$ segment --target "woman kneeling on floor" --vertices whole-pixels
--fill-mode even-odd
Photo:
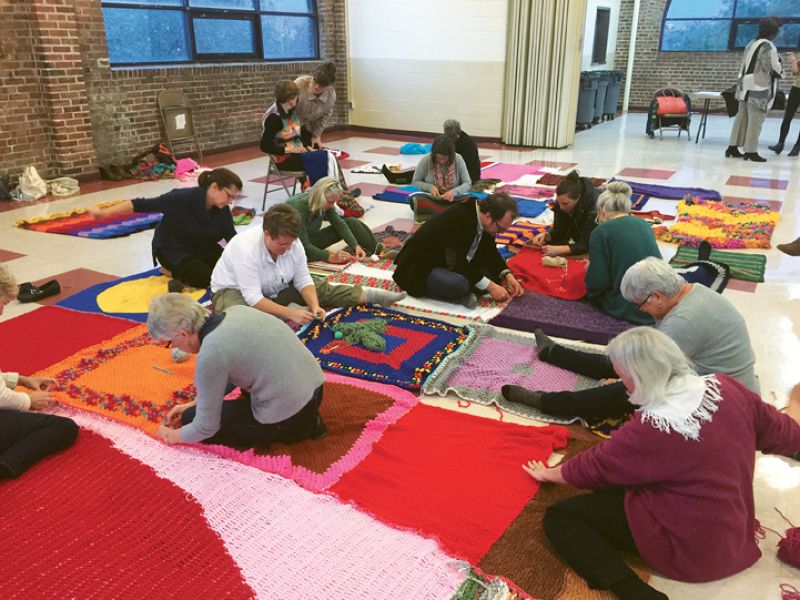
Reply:
[[[638,554],[661,575],[687,582],[714,581],[737,573],[753,565],[761,555],[755,539],[757,524],[754,507],[753,478],[756,451],[789,456],[800,451],[800,424],[761,400],[760,396],[725,374],[699,376],[675,343],[664,334],[650,327],[638,327],[621,334],[609,344],[608,351],[615,370],[626,385],[638,413],[609,440],[553,468],[533,460],[523,467],[536,481],[567,484],[596,491],[558,502],[546,512],[543,523],[545,534],[571,567],[595,589],[610,590],[622,599],[664,599],[668,597],[643,582],[623,561],[618,550]]]

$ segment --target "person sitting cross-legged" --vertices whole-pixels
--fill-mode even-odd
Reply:
[[[517,214],[517,201],[503,193],[496,193],[479,200],[473,198],[457,204],[427,221],[406,243],[394,261],[397,266],[393,277],[398,286],[414,296],[425,296],[462,304],[474,309],[478,301],[473,289],[481,293],[488,292],[495,301],[502,302],[521,296],[524,290],[509,269],[497,250],[495,236],[509,228]]]
[[[301,325],[315,318],[325,319],[326,313],[322,306],[343,307],[371,303],[387,306],[405,298],[406,294],[348,285],[332,285],[323,279],[315,282],[309,273],[306,254],[299,238],[302,226],[300,213],[286,203],[272,206],[264,215],[262,228],[251,228],[237,235],[226,247],[211,276],[212,303],[216,311],[223,311],[234,305],[246,305]],[[307,307],[300,308],[291,304]]]
[[[198,354],[195,369],[196,400],[175,406],[167,415],[167,424],[159,427],[156,435],[167,444],[214,443],[237,447],[263,447],[278,441],[288,443],[324,437],[327,428],[318,413],[323,397],[323,373],[314,356],[279,319],[243,306],[235,306],[223,313],[210,314],[195,300],[185,295],[171,293],[154,298],[150,303],[147,324],[150,335],[157,340],[164,340],[184,352]],[[238,386],[243,392],[237,400],[225,401],[224,397],[230,386]]]

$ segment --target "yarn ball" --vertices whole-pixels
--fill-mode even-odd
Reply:
[[[341,331],[336,331],[334,334],[334,338],[337,339],[341,339],[345,336],[344,335]]]
[[[376,318],[361,320],[357,322],[343,323],[338,323],[333,327],[334,337],[338,338],[339,333],[349,345],[361,344],[370,351],[381,352],[386,348],[386,340],[382,337],[386,330],[387,323],[385,319]]]
[[[782,538],[778,544],[778,558],[785,563],[796,567],[800,568],[800,528],[796,527],[792,527],[786,531],[786,536]]]

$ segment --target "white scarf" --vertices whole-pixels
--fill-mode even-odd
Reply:
[[[719,390],[719,382],[714,375],[703,376],[693,375],[686,375],[670,382],[666,390],[664,399],[653,406],[645,406],[637,410],[641,413],[643,422],[648,422],[655,428],[666,433],[673,431],[682,435],[687,439],[698,440],[702,423],[711,421],[713,415],[718,409],[717,405],[722,399]]]

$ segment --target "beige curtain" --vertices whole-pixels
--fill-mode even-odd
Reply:
[[[586,9],[586,0],[509,0],[504,109],[502,138],[505,143],[550,148],[562,148],[572,143],[574,136],[581,58],[583,28]]]

